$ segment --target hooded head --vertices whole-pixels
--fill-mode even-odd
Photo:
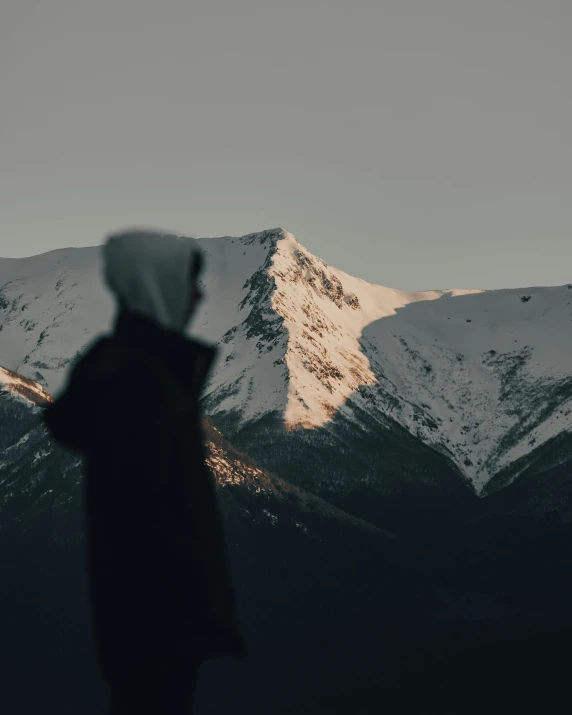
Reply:
[[[110,236],[104,247],[104,274],[105,282],[118,301],[120,308],[151,319],[166,329],[182,332],[190,319],[196,300],[198,275],[202,267],[202,255],[188,238],[162,234],[149,231],[129,231]]]

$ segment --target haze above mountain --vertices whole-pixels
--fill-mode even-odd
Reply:
[[[534,452],[572,430],[572,370],[568,358],[572,344],[572,285],[488,291],[453,289],[409,293],[369,283],[331,267],[307,251],[292,234],[280,228],[240,237],[194,239],[208,257],[204,283],[207,299],[193,325],[192,333],[219,344],[220,354],[205,393],[205,409],[227,436],[240,435],[269,419],[281,424],[285,435],[320,433],[341,421],[353,429],[371,432],[398,427],[445,457],[459,476],[480,494],[502,470],[511,472],[506,484],[527,467]],[[61,249],[25,259],[0,259],[0,365],[42,383],[52,394],[62,387],[67,367],[88,343],[110,327],[115,307],[101,280],[100,247]],[[380,266],[380,274],[388,275],[388,266]]]

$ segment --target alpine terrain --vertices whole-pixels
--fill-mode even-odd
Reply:
[[[334,499],[340,505],[395,531],[421,528],[433,521],[440,522],[452,503],[469,505],[473,496],[494,493],[524,474],[540,474],[570,458],[572,420],[572,370],[568,358],[572,344],[572,286],[487,291],[454,289],[409,293],[369,283],[331,267],[305,249],[294,236],[281,228],[240,237],[193,239],[207,256],[206,301],[192,328],[197,335],[219,344],[220,356],[204,396],[204,408],[213,421],[236,446],[281,477]],[[101,281],[99,248],[69,248],[24,259],[0,259],[0,364],[57,392],[73,359],[94,337],[109,328],[114,306]]]
[[[238,591],[241,620],[254,655],[246,664],[208,663],[200,712],[238,712],[237,701],[251,714],[423,712],[424,697],[445,687],[452,700],[450,712],[476,712],[479,693],[490,712],[500,688],[527,703],[527,685],[555,679],[566,664],[559,654],[572,624],[572,362],[572,285],[488,291],[449,289],[409,293],[363,281],[325,263],[282,227],[238,237],[190,239],[206,254],[205,299],[190,332],[218,345],[219,355],[203,395],[208,463],[218,486]],[[105,689],[96,679],[89,641],[81,510],[81,458],[54,445],[41,421],[42,407],[64,386],[67,372],[80,352],[113,325],[114,305],[103,283],[99,247],[60,249],[24,259],[0,259],[0,564],[4,586],[1,592],[4,691],[2,703],[6,712],[37,713],[50,700],[58,713],[101,713]],[[390,266],[379,266],[380,283],[388,282]],[[220,677],[231,685],[217,689]]]

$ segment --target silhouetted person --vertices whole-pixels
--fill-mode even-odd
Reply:
[[[131,232],[110,237],[104,248],[105,281],[119,303],[114,332],[95,341],[74,367],[64,392],[45,412],[45,421],[58,442],[85,454],[84,500],[91,613],[97,658],[102,677],[110,684],[111,714],[187,715],[190,711],[200,661],[219,656],[242,656],[246,653],[236,618],[232,585],[214,483],[205,463],[197,399],[216,353],[214,348],[182,334],[200,298],[197,281],[203,259],[189,240],[143,232]]]

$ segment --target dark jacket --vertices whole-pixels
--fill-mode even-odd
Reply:
[[[214,481],[204,462],[204,452],[197,400],[215,355],[215,349],[166,329],[144,317],[121,312],[114,333],[97,340],[75,366],[65,391],[45,412],[45,421],[57,441],[84,454],[84,507],[91,604],[96,650],[103,679],[109,680],[142,663],[168,664],[185,659],[205,659],[224,655],[241,656],[245,653],[235,614],[234,597]]]

